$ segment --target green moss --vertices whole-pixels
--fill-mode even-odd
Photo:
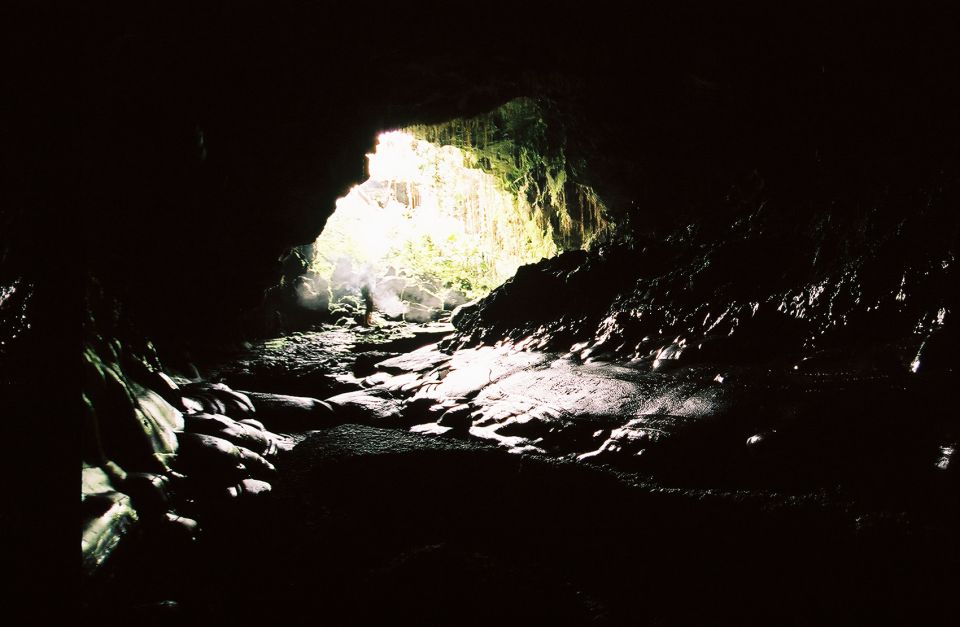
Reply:
[[[555,256],[561,251],[588,247],[611,230],[605,207],[591,187],[576,177],[579,170],[568,163],[565,127],[552,102],[519,97],[484,115],[427,126],[415,126],[380,135],[376,153],[369,155],[371,179],[342,198],[315,245],[311,269],[341,291],[358,288],[361,282],[395,273],[410,280],[437,297],[450,288],[471,298],[482,297],[513,274],[519,266]]]
[[[84,369],[83,401],[85,406],[85,431],[82,440],[89,461],[102,461],[102,457],[118,461],[127,469],[160,472],[167,470],[178,449],[175,432],[184,428],[182,415],[158,395],[128,378],[113,355],[103,358],[89,344],[83,351]]]
[[[494,176],[505,190],[518,199],[518,212],[532,221],[559,250],[586,248],[608,236],[613,230],[603,203],[585,181],[577,180],[581,168],[572,166],[567,160],[565,126],[550,101],[518,97],[489,113],[471,118],[454,120],[438,125],[408,127],[405,131],[435,144],[455,146],[470,154],[470,163]]]

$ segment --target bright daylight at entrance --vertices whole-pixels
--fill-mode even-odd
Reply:
[[[557,247],[515,195],[506,190],[494,176],[478,168],[476,156],[455,146],[439,146],[399,130],[380,134],[375,152],[369,155],[369,179],[336,201],[336,208],[314,246],[311,271],[299,289],[304,306],[318,300],[332,302],[370,290],[379,312],[388,317],[417,321],[433,319],[453,307],[484,295],[514,274],[518,266],[557,254]]]

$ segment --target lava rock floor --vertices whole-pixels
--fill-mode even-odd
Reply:
[[[255,498],[209,504],[202,513],[203,535],[193,544],[124,547],[117,553],[106,597],[84,616],[93,623],[135,619],[139,624],[420,625],[949,625],[957,623],[956,591],[960,589],[955,460],[937,458],[952,435],[943,417],[930,417],[930,384],[910,389],[887,377],[791,377],[712,368],[656,372],[498,347],[444,357],[429,345],[410,354],[383,343],[365,349],[389,360],[380,368],[354,362],[353,373],[310,371],[338,384],[327,389],[339,422],[302,435],[298,445],[280,458],[273,491]],[[220,370],[224,381],[250,388],[262,363],[249,359]]]

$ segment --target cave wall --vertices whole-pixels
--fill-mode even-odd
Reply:
[[[26,191],[8,220],[15,234],[4,246],[5,258],[29,274],[33,255],[91,273],[115,296],[149,336],[173,338],[235,332],[238,313],[256,305],[279,274],[278,258],[292,245],[308,243],[319,233],[336,197],[364,176],[364,158],[380,130],[471,117],[520,95],[550,101],[566,132],[565,154],[613,215],[622,216],[634,234],[654,239],[760,198],[778,203],[783,220],[803,222],[826,206],[833,215],[856,214],[884,200],[892,213],[909,213],[927,190],[949,179],[957,161],[958,86],[954,78],[956,20],[939,13],[872,14],[861,10],[653,7],[623,13],[605,5],[526,4],[505,10],[491,5],[455,15],[440,3],[397,5],[256,4],[80,9],[40,12],[40,25],[13,40],[36,52],[60,38],[72,46],[59,60],[58,76],[69,75],[76,104],[69,117],[80,122],[55,160],[64,187],[78,192],[65,214],[70,233],[46,249],[65,244],[69,252],[44,255],[40,244],[52,221],[42,195]],[[8,151],[9,160],[40,166],[50,151],[25,137]],[[45,79],[25,67],[17,74],[35,86]]]
[[[592,324],[580,326],[584,338],[616,350],[629,334],[646,330],[605,314],[670,309],[689,331],[701,296],[719,289],[740,304],[768,300],[823,279],[846,277],[846,261],[879,260],[862,279],[895,302],[905,255],[912,256],[910,282],[956,252],[960,84],[956,80],[958,23],[953,15],[904,7],[887,13],[864,3],[789,8],[649,6],[627,11],[612,4],[521,3],[471,6],[467,16],[443,3],[234,3],[65,5],[10,2],[2,8],[7,96],[1,154],[4,202],[0,216],[0,390],[8,429],[10,478],[28,478],[39,506],[10,508],[3,521],[43,537],[43,543],[14,542],[13,570],[26,573],[73,572],[74,533],[56,533],[55,503],[75,504],[75,440],[64,436],[65,417],[77,414],[76,360],[86,310],[89,335],[104,352],[96,360],[151,355],[143,336],[165,341],[232,333],[239,312],[254,306],[279,273],[277,259],[289,246],[313,241],[338,195],[363,177],[363,158],[380,130],[473,116],[521,95],[558,102],[568,135],[567,154],[582,156],[583,176],[611,211],[627,217],[638,246],[611,268],[650,262],[643,272],[606,273],[605,296],[589,299]],[[727,225],[738,225],[743,233],[772,232],[752,254],[729,254],[725,263],[699,263],[731,246]],[[921,286],[923,307],[944,295],[955,308],[955,277],[939,272]],[[551,323],[509,303],[515,328]],[[884,317],[859,325],[866,345],[887,332]],[[33,598],[35,577],[20,577],[10,587],[11,597]],[[579,255],[545,271],[565,276],[592,260]],[[43,587],[33,611],[50,606],[50,588]],[[772,250],[775,271],[756,280]],[[553,312],[568,313],[570,300],[556,300]],[[910,309],[897,328],[899,333],[920,309]],[[44,460],[36,459],[32,442],[43,442]],[[110,334],[127,338],[118,352]],[[691,286],[690,298],[668,297]],[[73,477],[61,495],[59,477]],[[526,272],[536,286],[540,269]]]

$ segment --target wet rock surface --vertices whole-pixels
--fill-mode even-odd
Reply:
[[[575,351],[582,360],[652,363],[655,368],[698,363],[756,364],[777,361],[818,371],[867,372],[913,371],[950,372],[954,368],[941,356],[958,347],[950,319],[956,307],[955,244],[947,238],[929,238],[929,246],[912,246],[901,232],[885,232],[877,214],[859,216],[843,226],[848,230],[877,230],[884,233],[875,242],[848,243],[843,254],[824,262],[823,249],[845,233],[822,234],[829,216],[812,215],[800,234],[789,230],[797,226],[761,206],[752,213],[744,211],[677,230],[663,241],[644,239],[600,246],[589,252],[573,251],[525,267],[482,300],[457,310],[452,318],[458,335],[443,342],[444,350],[494,343],[504,338],[527,348]],[[931,191],[927,214],[904,219],[899,227],[919,229],[939,215],[947,225],[956,219],[941,197]]]
[[[619,89],[592,91],[617,72],[584,71],[574,98],[563,76],[543,100],[571,141],[557,143],[610,204],[611,239],[526,266],[482,300],[460,304],[447,325],[368,324],[370,306],[346,277],[304,283],[305,262],[291,251],[282,260],[282,283],[265,294],[266,311],[299,311],[299,319],[279,317],[268,331],[283,336],[246,345],[242,352],[204,353],[185,377],[164,382],[158,364],[130,358],[111,342],[86,362],[85,424],[107,426],[101,441],[84,442],[84,461],[106,473],[108,484],[92,480],[84,519],[112,551],[146,552],[148,559],[118,557],[105,571],[140,573],[143,587],[128,586],[142,606],[212,622],[450,623],[769,624],[949,624],[958,569],[957,420],[954,415],[956,334],[957,170],[952,102],[931,118],[923,105],[911,116],[898,111],[915,93],[890,100],[886,73],[833,117],[834,87],[862,79],[859,44],[856,57],[837,63],[818,61],[769,90],[688,76],[689,67],[655,76],[649,85],[696,85],[659,99],[626,100]],[[294,222],[324,222],[321,215],[289,208],[283,233],[236,226],[224,239],[198,237],[206,256],[181,254],[190,271],[170,272],[166,252],[148,247],[129,257],[158,270],[132,280],[128,298],[168,341],[213,334],[225,319],[215,302],[245,265],[259,288],[270,283],[265,260],[290,242],[314,238]],[[159,547],[114,542],[97,531],[112,524],[127,538],[133,512],[164,537],[193,538],[195,520],[212,532],[201,542],[176,545],[186,569],[170,565],[161,578],[136,567],[163,556]],[[879,140],[868,113],[876,100],[897,131]],[[249,196],[253,216],[274,203],[231,187],[222,206]],[[597,226],[584,214],[554,217],[576,234]],[[427,319],[451,303],[410,292]],[[577,177],[528,193],[575,196]],[[242,262],[223,252],[255,242],[258,252]],[[109,306],[92,328],[125,318]],[[811,95],[792,117],[787,103],[799,94]],[[317,309],[289,309],[302,293]],[[781,62],[772,58],[763,75],[779,75]],[[182,297],[207,306],[183,309]],[[278,177],[286,199],[291,178]],[[250,570],[267,573],[251,586]]]
[[[265,344],[216,369],[225,382],[183,385],[181,397],[218,398],[246,423],[235,423],[198,411],[188,414],[179,468],[197,473],[194,448],[210,431],[222,434],[216,468],[202,474],[230,486],[225,495],[201,490],[180,514],[203,522],[204,536],[180,555],[185,564],[171,582],[143,569],[145,547],[125,548],[105,572],[124,572],[123,587],[156,620],[226,620],[243,624],[328,622],[332,624],[719,624],[948,624],[960,558],[957,533],[960,514],[955,458],[957,422],[943,411],[953,380],[940,374],[846,369],[811,361],[802,369],[772,362],[764,365],[606,361],[575,345],[565,352],[537,351],[537,338],[443,352],[446,340],[379,361],[381,344],[356,340],[324,347],[322,334],[290,342],[299,354],[354,355],[333,366],[318,360],[310,372],[336,378],[338,393],[319,398],[277,395],[268,388],[311,389],[294,363],[275,379],[256,379],[250,364],[270,364],[280,343]],[[268,446],[272,436],[288,442],[266,465],[237,442]],[[349,369],[365,353],[375,374],[357,377]],[[251,439],[249,428],[259,421],[282,434]],[[261,391],[233,390],[232,372]],[[250,566],[276,576],[249,579]],[[176,610],[156,602],[175,599]]]
[[[523,351],[506,345],[459,350],[452,357],[427,346],[408,358],[383,362],[394,374],[383,373],[365,378],[362,391],[346,395],[355,401],[390,398],[404,408],[420,407],[421,412],[403,411],[408,426],[419,423],[418,431],[425,432],[431,422],[468,438],[499,444],[516,452],[536,452],[648,474],[667,485],[708,488],[738,487],[799,492],[829,487],[850,491],[866,499],[917,499],[913,492],[931,495],[931,505],[944,495],[946,477],[936,467],[941,447],[954,436],[957,422],[939,411],[949,391],[950,379],[909,374],[800,373],[795,370],[740,366],[682,366],[667,370],[585,361],[568,354]]]
[[[133,10],[67,20],[87,27],[61,29],[43,11],[9,38],[20,59],[44,59],[63,30],[85,35],[63,66],[39,72],[24,62],[11,73],[18,94],[45,94],[50,76],[77,76],[76,114],[84,131],[58,131],[52,98],[13,98],[10,202],[0,230],[0,384],[13,448],[65,442],[59,417],[73,410],[51,393],[57,364],[72,364],[77,292],[88,272],[115,299],[84,326],[98,357],[84,364],[82,460],[109,480],[85,483],[84,522],[132,520],[121,497],[141,516],[126,538],[149,526],[171,542],[139,543],[149,577],[129,577],[91,613],[101,625],[121,598],[118,622],[164,620],[177,612],[213,623],[292,618],[303,604],[332,623],[359,622],[408,607],[474,608],[464,590],[486,592],[484,604],[444,621],[528,619],[534,607],[559,624],[603,616],[629,624],[789,623],[952,624],[945,591],[956,585],[956,411],[958,184],[958,40],[952,16],[919,10],[868,16],[857,6],[780,14],[745,6],[645,7],[628,20],[599,5],[576,10],[518,2],[509,10],[433,11],[426,37],[422,13],[403,5],[374,11],[365,3],[302,3],[265,14],[261,8]],[[341,192],[363,176],[362,158],[378,131],[487,112],[520,93],[541,101],[557,122],[543,139],[564,155],[577,175],[526,188],[528,194],[575,198],[588,183],[609,207],[619,244],[523,267],[514,280],[452,318],[459,332],[414,368],[376,370],[379,358],[416,347],[371,348],[356,361],[358,300],[334,302],[334,285],[296,283],[303,265],[282,251],[316,238]],[[243,466],[184,509],[178,413],[256,420],[277,437],[293,427],[261,421],[254,393],[299,397],[274,401],[305,428],[362,434],[365,441],[417,437],[444,448],[435,455],[399,448],[380,456],[357,453],[355,463],[324,461],[310,508],[284,510],[284,450],[270,461],[280,474],[270,493],[251,475],[236,441],[202,448]],[[239,314],[262,299],[277,312],[299,287],[343,327],[252,346],[246,359],[218,356],[197,364],[206,380],[249,392],[254,418],[237,397],[201,389],[182,394],[147,379],[163,368],[122,354],[145,337],[174,348],[181,342],[235,340],[246,332]],[[824,500],[854,517],[854,533],[789,507],[782,528],[745,509],[729,516],[699,495],[714,489],[722,503],[738,503],[738,493]],[[350,418],[324,399],[351,392],[399,405],[400,423],[392,430],[333,425]],[[636,507],[622,491],[580,479],[616,470],[679,493],[690,506]],[[548,216],[580,235],[598,224],[582,213]],[[325,510],[342,523],[290,533]],[[216,531],[206,541],[176,543],[194,535],[185,517]],[[477,464],[458,447],[496,444]],[[316,323],[312,310],[300,320],[277,320],[276,331]],[[486,350],[505,337],[525,351],[516,355]],[[534,489],[514,468],[544,468]],[[462,533],[416,535],[437,522]],[[344,450],[336,438],[312,441],[314,449]],[[80,192],[64,213],[57,198],[66,190]],[[43,439],[20,435],[27,424],[44,426]],[[575,604],[558,581],[572,571]],[[32,553],[10,571],[34,570]],[[44,140],[51,127],[67,149]],[[223,435],[247,429],[221,423]]]
[[[317,330],[297,333],[250,344],[238,354],[234,351],[209,355],[201,365],[209,379],[227,381],[235,388],[285,394],[323,398],[355,388],[354,371],[367,374],[371,366],[370,354],[375,353],[377,361],[433,343],[453,330],[448,324],[411,325],[391,322],[383,322],[373,327],[343,327],[328,324],[318,325]]]

